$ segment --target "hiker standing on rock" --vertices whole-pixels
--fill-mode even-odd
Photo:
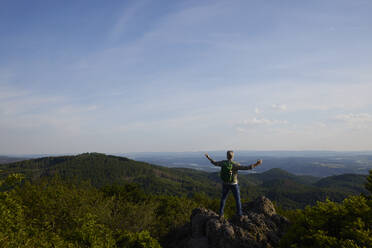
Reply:
[[[232,191],[236,202],[237,214],[238,216],[242,216],[242,209],[241,204],[239,187],[237,178],[238,170],[250,170],[256,167],[261,164],[262,164],[262,160],[258,160],[255,164],[244,166],[234,161],[233,162],[234,152],[232,151],[227,151],[227,160],[218,161],[214,161],[208,154],[205,154],[206,157],[213,165],[221,167],[220,176],[223,182],[222,189],[222,195],[220,205],[219,216],[223,218],[225,203],[230,189]]]

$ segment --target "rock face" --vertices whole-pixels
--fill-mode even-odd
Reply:
[[[218,215],[213,211],[201,208],[194,209],[190,218],[189,234],[182,240],[171,245],[171,247],[196,248],[268,248],[277,246],[281,237],[289,224],[287,219],[277,214],[271,201],[265,197],[261,197],[252,202],[243,206],[243,216],[240,218],[236,216],[229,220],[223,219],[219,219]]]

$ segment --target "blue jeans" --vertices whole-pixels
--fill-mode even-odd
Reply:
[[[231,190],[235,199],[236,202],[237,214],[239,216],[243,215],[242,214],[241,201],[240,196],[240,192],[238,184],[223,184],[222,189],[222,195],[220,205],[220,209],[219,213],[221,217],[222,216],[224,212],[224,209],[229,190]]]

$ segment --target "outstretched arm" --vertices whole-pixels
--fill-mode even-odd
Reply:
[[[216,161],[214,161],[206,152],[205,156],[213,165],[218,166]]]
[[[242,165],[237,166],[237,169],[240,170],[250,170],[262,164],[262,160],[258,160],[256,163],[249,165],[246,166]]]

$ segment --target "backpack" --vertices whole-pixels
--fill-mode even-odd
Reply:
[[[231,161],[227,160],[225,162],[224,160],[221,166],[220,176],[224,183],[229,183],[233,182],[233,175],[232,171],[233,167],[233,163]]]

